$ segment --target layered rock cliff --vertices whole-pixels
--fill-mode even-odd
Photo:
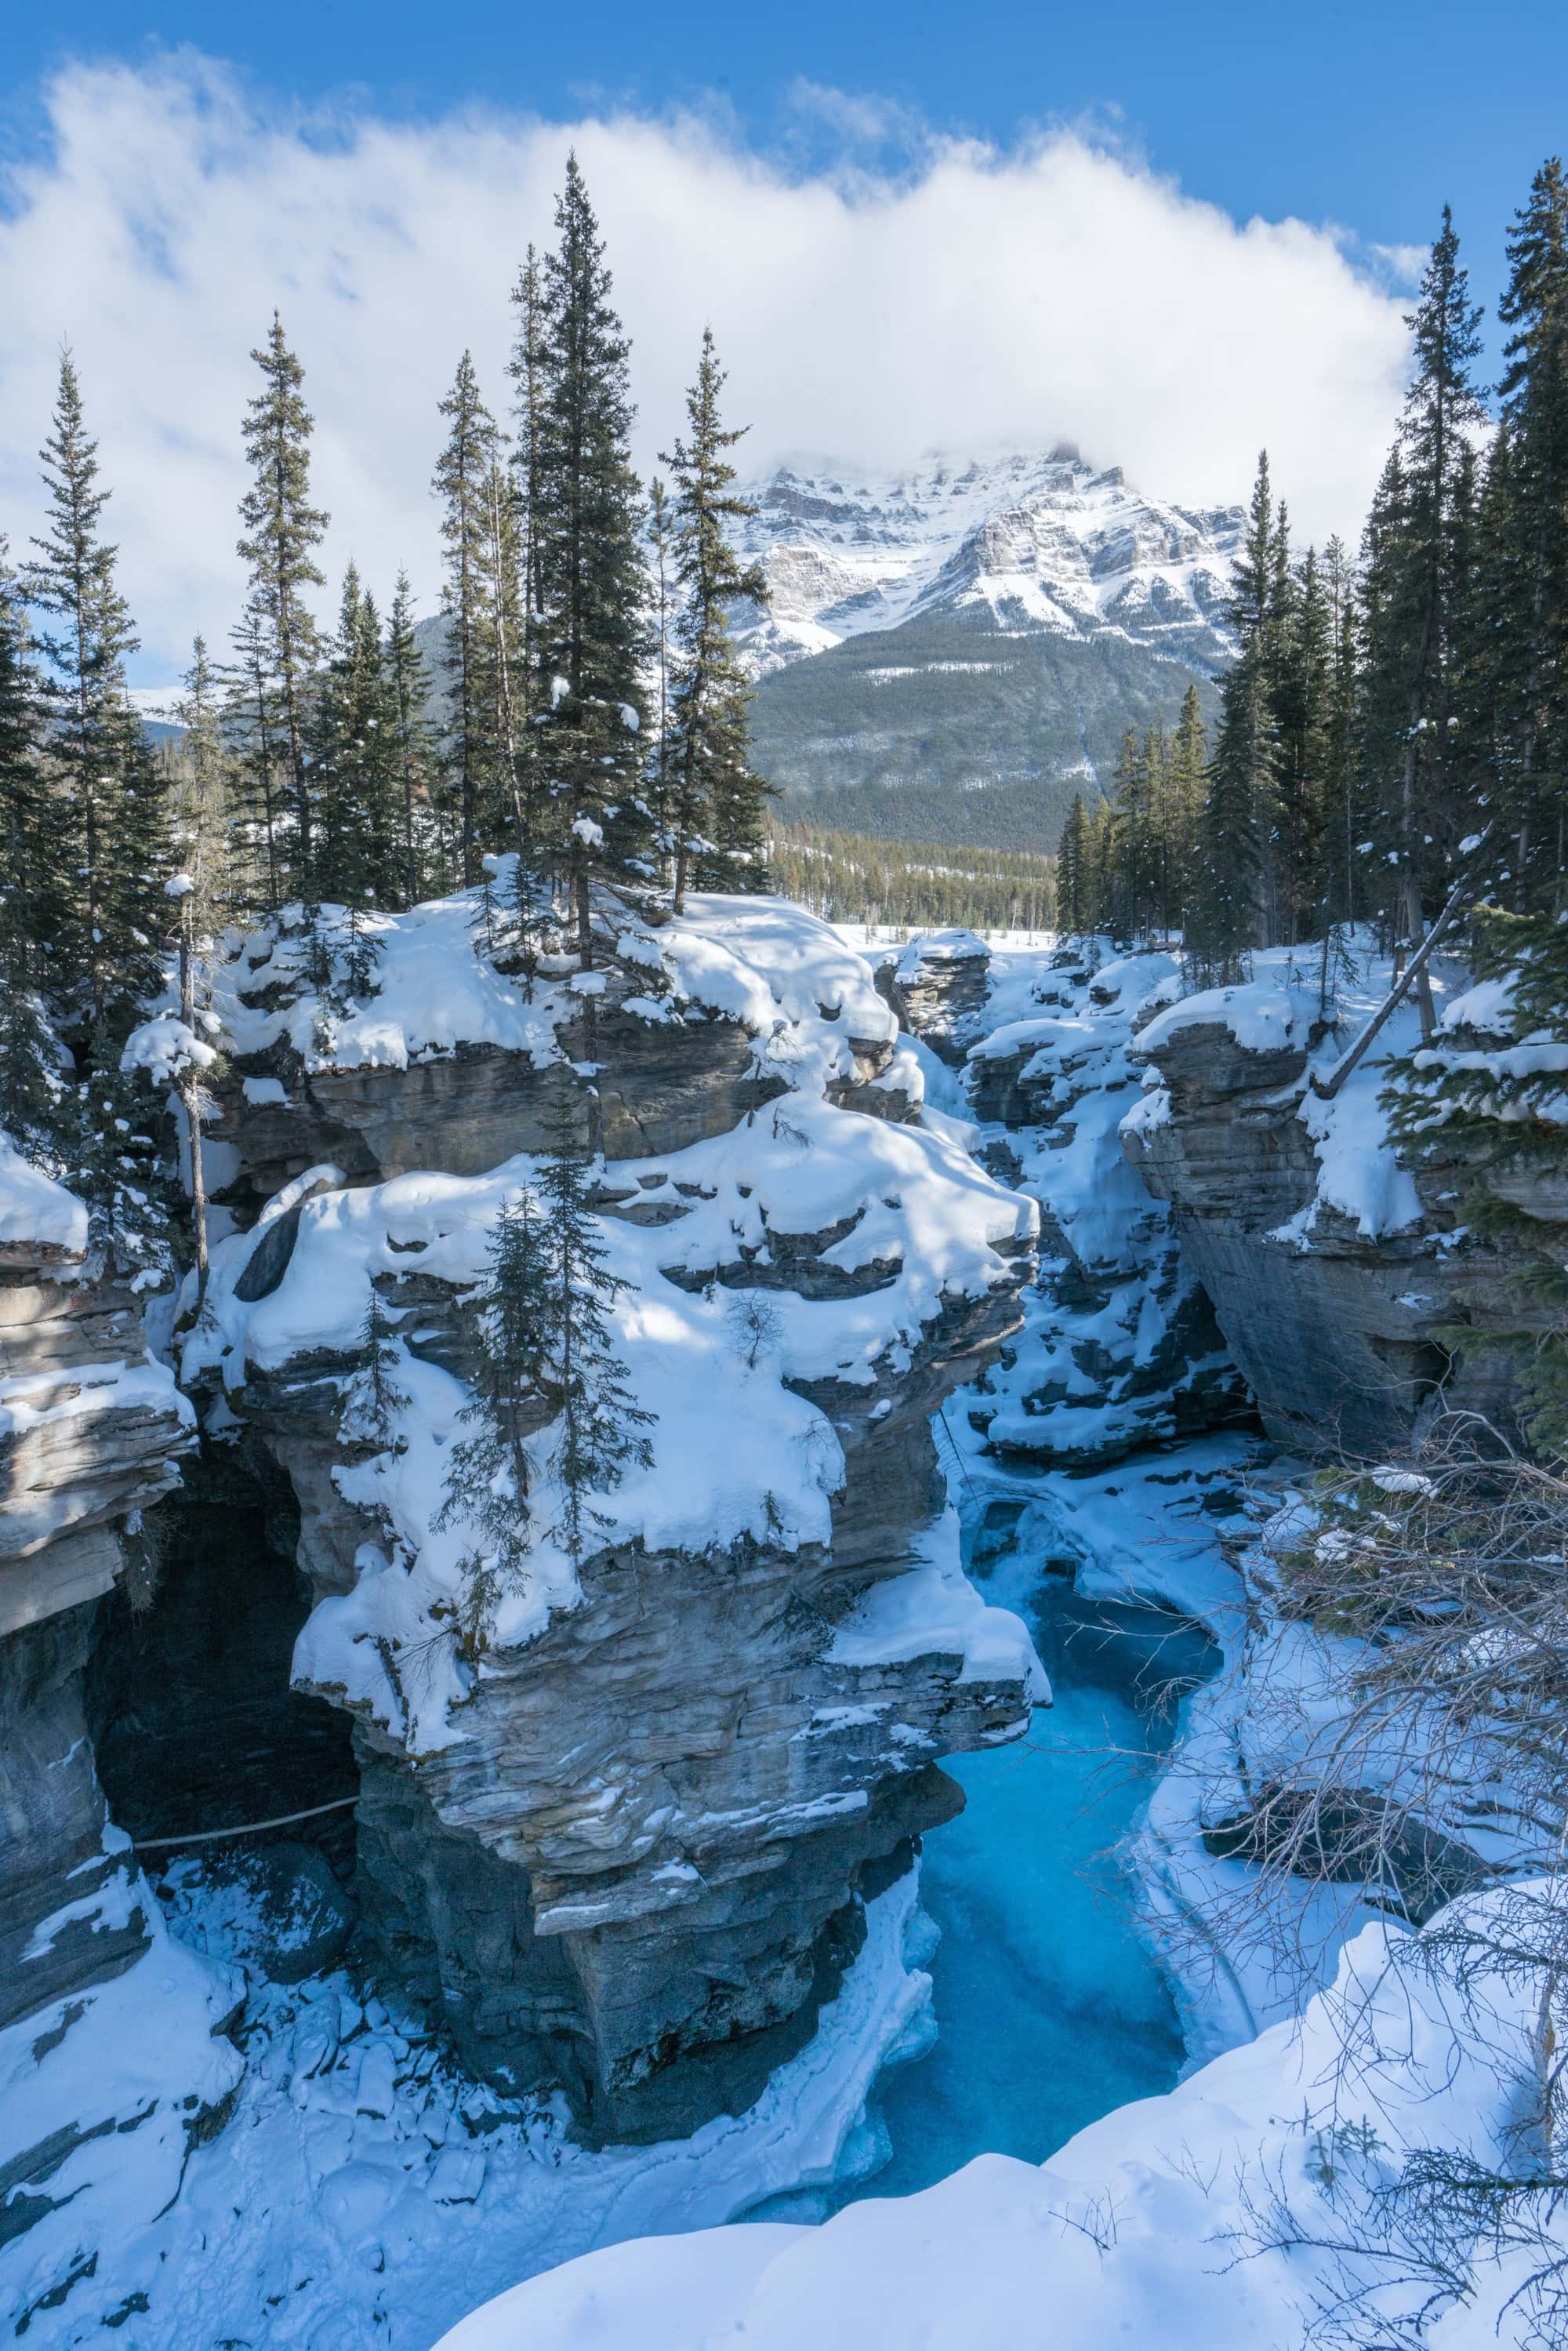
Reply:
[[[1000,1177],[1037,1200],[1041,1218],[1040,1274],[1024,1297],[1024,1325],[979,1379],[967,1411],[995,1455],[1068,1469],[1115,1459],[1143,1446],[1247,1417],[1249,1400],[1207,1296],[1179,1243],[1169,1214],[1124,1160],[1118,1124],[1139,1099],[1139,1072],[1129,1053],[1134,1032],[1178,987],[1178,963],[1166,954],[1113,958],[1097,943],[1069,942],[1057,950],[1009,946],[991,952],[969,933],[924,935],[883,965],[878,980],[906,1027],[959,1077],[950,1101],[968,1118],[967,1143]]]
[[[93,2270],[104,2213],[151,2219],[177,2189],[191,2147],[220,2120],[240,2069],[235,2051],[214,2035],[237,1997],[226,1980],[171,1946],[126,1834],[110,1820],[89,1734],[84,1687],[99,1606],[125,1568],[127,1530],[176,1482],[194,1419],[168,1371],[148,1354],[140,1294],[112,1279],[90,1251],[84,1204],[0,1141],[0,2237],[5,2304],[19,2333]]]
[[[478,893],[387,925],[374,998],[336,1020],[299,986],[300,936],[285,928],[240,950],[227,1016],[238,1047],[226,1196],[241,1215],[280,1177],[256,1222],[217,1250],[207,1320],[186,1345],[183,1374],[219,1429],[243,1425],[288,1474],[300,1509],[299,1558],[318,1603],[296,1652],[296,1682],[352,1712],[361,1770],[358,1890],[365,1950],[443,2014],[469,2064],[509,2089],[560,2084],[590,2137],[664,2136],[746,2104],[804,2036],[860,1937],[863,1904],[960,1800],[936,1759],[1022,1733],[1034,1667],[1021,1627],[978,1603],[961,1576],[926,1422],[1015,1326],[1031,1263],[1035,1213],[941,1136],[911,1124],[920,1071],[861,962],[809,916],[768,902],[706,901],[699,919],[651,928],[607,896],[593,973],[549,957],[531,986],[487,953]],[[615,1338],[651,1426],[653,1461],[601,1500],[599,1533],[580,1558],[544,1533],[475,1639],[473,1529],[435,1523],[481,1336],[475,1303],[497,1211],[531,1177],[561,1069],[571,1071],[583,1140],[604,1154],[598,1198],[620,1295]],[[342,1421],[371,1288],[397,1326],[402,1410],[391,1447],[367,1453]]]
[[[1395,1145],[1382,1099],[1393,1063],[1419,1045],[1416,1007],[1400,1008],[1332,1101],[1316,1091],[1376,1008],[1390,984],[1388,963],[1365,956],[1324,1017],[1321,991],[1282,950],[1259,958],[1249,985],[1188,997],[1143,1024],[1132,1045],[1152,1089],[1122,1124],[1123,1144],[1144,1185],[1170,1206],[1174,1225],[1272,1435],[1297,1450],[1377,1458],[1417,1437],[1439,1410],[1473,1411],[1511,1428],[1529,1334],[1551,1328],[1556,1309],[1529,1280],[1531,1256],[1506,1233],[1480,1229],[1471,1215],[1476,1186],[1507,1196],[1509,1164],[1480,1167],[1437,1131],[1416,1150]],[[1438,979],[1444,1042],[1453,1050],[1499,1049],[1505,1035],[1477,1029],[1493,991],[1467,990],[1464,973],[1452,966]],[[1542,1198],[1530,1213],[1549,1220],[1563,1206]]]

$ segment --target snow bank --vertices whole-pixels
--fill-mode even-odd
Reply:
[[[839,1107],[824,1090],[857,1071],[850,1040],[885,1047],[897,1030],[863,961],[811,915],[777,900],[702,898],[691,917],[619,939],[622,960],[659,967],[681,1000],[747,1022],[792,1089],[723,1135],[655,1159],[614,1162],[606,1186],[659,1225],[602,1218],[609,1269],[625,1285],[611,1316],[634,1400],[652,1415],[653,1461],[600,1500],[603,1541],[700,1552],[747,1538],[792,1548],[831,1541],[832,1502],[844,1483],[843,1447],[820,1391],[843,1391],[870,1406],[903,1377],[938,1318],[1014,1284],[1013,1259],[1033,1240],[1033,1203],[1002,1188],[949,1136]],[[465,1519],[435,1528],[465,1388],[434,1363],[420,1359],[420,1311],[400,1315],[390,1278],[411,1270],[466,1294],[482,1280],[499,1209],[540,1174],[526,1154],[477,1178],[422,1172],[347,1190],[334,1169],[312,1171],[275,1197],[256,1229],[214,1248],[205,1317],[184,1348],[187,1381],[218,1370],[227,1389],[357,1345],[374,1280],[383,1278],[404,1346],[392,1450],[338,1471],[340,1489],[386,1536],[362,1545],[354,1590],[319,1604],[299,1640],[295,1676],[307,1686],[340,1693],[423,1753],[458,1737],[470,1671],[436,1635],[462,1592],[476,1529]],[[493,1625],[497,1646],[517,1646],[579,1596],[570,1557],[541,1531],[520,1587],[507,1590]],[[235,1289],[284,1213],[298,1216],[287,1267],[267,1296],[246,1302]],[[397,920],[476,965],[467,929],[452,930],[454,900]],[[736,1290],[759,1288],[768,1301],[767,1343],[748,1351],[737,1339]],[[533,1441],[537,1526],[552,1520],[551,1431]],[[789,1286],[800,1260],[810,1262],[811,1296]],[[386,1645],[418,1666],[389,1676]],[[394,982],[406,951],[393,944],[384,966]]]
[[[25,1251],[30,1245],[74,1258],[84,1257],[88,1245],[88,1209],[82,1201],[27,1159],[0,1132],[0,1248]]]
[[[422,2019],[360,1998],[344,1972],[285,1988],[253,1980],[246,2015],[246,2066],[227,2042],[211,2040],[214,1984],[226,1982],[244,1937],[232,1889],[215,1895],[185,1863],[169,1885],[173,1931],[130,1974],[87,1994],[88,2014],[35,2069],[34,2038],[65,2020],[67,2002],[0,2037],[0,2164],[42,2130],[139,2113],[156,2097],[149,2120],[78,2147],[40,2192],[73,2199],[0,2252],[0,2305],[19,2310],[73,2262],[99,2257],[62,2302],[34,2314],[28,2351],[111,2341],[130,2351],[185,2351],[217,2342],[343,2347],[385,2342],[391,2351],[424,2351],[477,2300],[559,2261],[646,2232],[716,2229],[771,2198],[857,2176],[874,2157],[863,2110],[879,2069],[926,2032],[931,1980],[909,1955],[922,1941],[914,1871],[866,1907],[866,1939],[809,2041],[742,2116],[719,2116],[689,2139],[587,2153],[569,2137],[559,2102],[505,2102],[449,2065]],[[238,2101],[227,2128],[185,2158],[184,2113],[170,2092],[211,2099],[234,2088]],[[738,2227],[716,2241],[744,2247],[757,2231]]]
[[[1531,1989],[1492,1977],[1467,2001],[1431,1949],[1392,1927],[1369,1926],[1344,1954],[1333,1990],[1313,1999],[1303,2017],[1213,2063],[1170,2095],[1120,2109],[1080,2134],[1041,2168],[988,2155],[918,2196],[854,2204],[820,2228],[775,2226],[631,2244],[563,2266],[480,2309],[444,2337],[439,2351],[683,2351],[742,2338],[750,2351],[861,2351],[871,2342],[903,2351],[970,2351],[982,2343],[1024,2351],[1100,2351],[1109,2342],[1177,2351],[1296,2344],[1312,2304],[1348,2287],[1395,2336],[1419,2309],[1431,2284],[1400,2262],[1336,2249],[1380,2237],[1376,2200],[1416,2147],[1511,2166],[1516,2116],[1534,2078]],[[1516,2310],[1494,2335],[1493,2262],[1480,2244],[1469,2248],[1484,2298],[1472,2316],[1452,2294],[1439,2295],[1445,2351],[1522,2343],[1528,2313]]]

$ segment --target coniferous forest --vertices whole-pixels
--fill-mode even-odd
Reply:
[[[111,485],[91,430],[90,392],[67,350],[42,451],[47,527],[0,574],[0,808],[6,884],[0,904],[0,1120],[78,1184],[132,1252],[157,1188],[134,1144],[121,1050],[176,944],[298,904],[312,927],[313,979],[326,1003],[352,1001],[374,983],[367,914],[486,879],[489,860],[510,852],[508,903],[488,908],[526,965],[547,922],[590,960],[589,882],[598,874],[667,893],[678,912],[689,887],[758,890],[776,875],[841,920],[1039,925],[1130,940],[1181,935],[1194,984],[1239,976],[1249,952],[1372,925],[1385,946],[1413,946],[1455,885],[1524,926],[1556,916],[1568,891],[1568,190],[1558,159],[1542,166],[1509,232],[1503,374],[1494,388],[1479,376],[1479,315],[1447,210],[1410,315],[1410,387],[1359,549],[1298,547],[1266,455],[1260,458],[1228,612],[1237,646],[1211,737],[1195,690],[1158,725],[1125,734],[1110,784],[1075,799],[1061,837],[1020,862],[888,855],[768,818],[769,787],[750,765],[747,677],[728,623],[767,584],[732,546],[744,503],[712,334],[698,351],[685,423],[645,486],[632,471],[631,358],[588,189],[572,158],[557,206],[555,247],[526,253],[514,286],[510,381],[486,396],[465,351],[434,423],[432,488],[444,576],[438,632],[419,631],[406,572],[375,584],[347,565],[331,628],[315,617],[329,517],[314,500],[307,369],[276,315],[255,354],[256,389],[240,425],[248,473],[236,543],[249,579],[242,611],[193,642],[174,742],[153,749],[125,686],[137,640],[112,533]]]

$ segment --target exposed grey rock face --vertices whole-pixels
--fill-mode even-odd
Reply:
[[[884,1664],[834,1664],[833,1634],[874,1582],[907,1572],[942,1496],[928,1416],[1019,1321],[1011,1287],[945,1314],[907,1372],[872,1389],[828,1380],[807,1391],[831,1418],[846,1455],[831,1547],[795,1551],[745,1543],[705,1554],[612,1549],[584,1562],[582,1601],[517,1653],[489,1658],[458,1744],[412,1763],[396,1737],[361,1718],[359,1879],[362,1943],[444,2014],[468,2063],[508,2088],[561,2082],[589,2138],[659,2138],[756,2097],[772,2067],[803,2043],[859,1940],[859,1899],[908,1863],[909,1841],[961,1808],[961,1793],[935,1766],[936,1756],[1018,1735],[1029,1703],[1019,1677],[975,1678],[960,1644]],[[301,1509],[300,1561],[321,1596],[350,1591],[368,1527],[335,1482],[340,1364],[323,1359],[246,1380],[244,1414],[291,1478]],[[472,1369],[473,1326],[453,1295],[417,1273],[386,1287],[390,1305],[417,1301],[421,1353],[455,1369]],[[810,1295],[814,1259],[804,1249],[775,1285]]]
[[[111,1897],[121,1858],[103,1846],[107,1815],[84,1716],[83,1682],[94,1604],[123,1568],[118,1531],[126,1513],[148,1506],[179,1479],[178,1457],[190,1441],[190,1416],[166,1372],[147,1363],[140,1301],[126,1288],[85,1278],[79,1254],[53,1241],[12,1237],[0,1274],[0,1378],[6,1382],[0,1426],[0,2026],[68,1991],[101,1981],[132,1963],[146,1946],[146,1919],[137,1901]]]
[[[970,932],[954,930],[920,935],[899,955],[878,965],[878,985],[909,1032],[922,1039],[949,1067],[963,1067],[967,1050],[982,1033],[989,983],[989,956],[982,942]]]
[[[1241,1045],[1222,1023],[1182,1026],[1148,1053],[1168,1096],[1168,1115],[1128,1129],[1124,1148],[1149,1190],[1170,1204],[1182,1245],[1207,1290],[1271,1436],[1296,1449],[1377,1456],[1404,1446],[1438,1407],[1478,1411],[1506,1426],[1514,1410],[1518,1361],[1485,1338],[1551,1320],[1520,1286],[1524,1259],[1470,1235],[1456,1248],[1461,1191],[1473,1171],[1437,1143],[1408,1164],[1419,1212],[1401,1229],[1368,1236],[1348,1217],[1322,1205],[1302,1224],[1318,1186],[1319,1160],[1301,1114],[1306,1096],[1307,1040],[1259,1050]],[[1466,1325],[1480,1343],[1464,1343]]]
[[[62,1995],[110,1978],[136,1961],[147,1946],[147,1919],[140,1898],[125,1904],[103,1900],[123,1866],[120,1851],[105,1851],[106,1806],[97,1778],[82,1702],[92,1615],[91,1605],[77,1605],[15,1630],[0,1642],[0,1812],[5,1836],[0,1857],[0,2029]]]
[[[610,1540],[575,1564],[574,1593],[510,1647],[499,1635],[464,1667],[452,1723],[425,1737],[415,1688],[432,1644],[364,1630],[358,1646],[302,1635],[295,1681],[353,1713],[363,1782],[359,1814],[359,1949],[433,2004],[470,2064],[507,2089],[559,2083],[589,2139],[664,2137],[751,2102],[776,2064],[804,2042],[861,1938],[863,1900],[910,1865],[915,1840],[962,1804],[937,1758],[1018,1736],[1028,1722],[1030,1656],[1019,1628],[977,1645],[977,1597],[951,1588],[931,1543],[944,1500],[928,1416],[1014,1329],[1033,1257],[1029,1210],[937,1146],[878,1139],[871,1120],[905,1122],[919,1105],[919,1071],[860,966],[810,918],[788,913],[813,960],[808,986],[787,937],[747,966],[743,910],[716,943],[688,928],[679,951],[716,972],[717,1004],[665,1003],[652,1019],[621,1008],[649,986],[649,941],[605,959],[590,1004],[568,1008],[559,1043],[596,1073],[597,1098],[577,1088],[591,1138],[605,1150],[600,1209],[646,1233],[645,1305],[693,1300],[721,1327],[759,1292],[763,1338],[781,1312],[866,1307],[823,1364],[783,1378],[801,1433],[843,1458],[820,1533],[803,1541],[782,1518],[683,1544]],[[254,1192],[329,1151],[357,1184],[407,1168],[461,1174],[541,1145],[559,1071],[523,1050],[434,1055],[406,1069],[289,1071],[271,1048],[287,1101],[236,1103],[231,1132],[266,1155],[235,1180]],[[390,1529],[361,1500],[339,1422],[347,1358],[334,1344],[245,1355],[247,1306],[266,1319],[298,1294],[298,1253],[333,1194],[274,1215],[216,1288],[237,1336],[225,1358],[228,1403],[287,1476],[299,1509],[298,1559],[319,1604],[358,1610]],[[392,1184],[373,1277],[416,1363],[471,1381],[481,1338],[466,1279],[442,1271],[441,1229],[475,1218],[459,1199],[426,1211]],[[881,1332],[879,1299],[904,1279],[904,1184],[928,1186],[939,1249],[946,1216],[985,1225],[984,1266]],[[875,1595],[903,1579],[926,1595],[875,1618]],[[691,1402],[659,1394],[655,1448]],[[741,1167],[680,1154],[733,1139]],[[454,1656],[450,1613],[430,1627],[444,1671]],[[726,1441],[720,1386],[713,1391],[716,1485]],[[701,1451],[683,1438],[681,1479],[702,1480]],[[353,1680],[377,1642],[386,1679]]]
[[[147,1364],[140,1300],[113,1282],[73,1280],[63,1265],[58,1280],[24,1263],[14,1246],[9,1268],[0,1272],[0,1378],[13,1384],[0,1425],[0,1475],[6,1503],[0,1514],[0,1635],[108,1590],[120,1564],[112,1529],[127,1513],[148,1506],[178,1481],[178,1457],[190,1441],[190,1420],[167,1374]]]
[[[1166,1212],[1123,1160],[1116,1126],[1139,1098],[1139,1077],[1127,1050],[1145,998],[1170,983],[1176,967],[1167,956],[1134,956],[1098,967],[1073,946],[992,958],[974,936],[958,931],[917,937],[884,972],[883,985],[902,1020],[951,1065],[963,1067],[966,1103],[987,1133],[987,1158],[1000,1176],[1040,1203],[1040,1271],[1025,1298],[1025,1327],[977,1384],[968,1416],[997,1453],[1071,1469],[1115,1459],[1152,1442],[1199,1432],[1250,1415],[1243,1383]]]

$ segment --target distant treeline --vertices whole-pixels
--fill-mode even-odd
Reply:
[[[777,889],[829,920],[912,929],[959,925],[977,930],[1054,928],[1056,918],[1056,860],[1048,854],[895,841],[823,828],[775,815],[768,858]]]

